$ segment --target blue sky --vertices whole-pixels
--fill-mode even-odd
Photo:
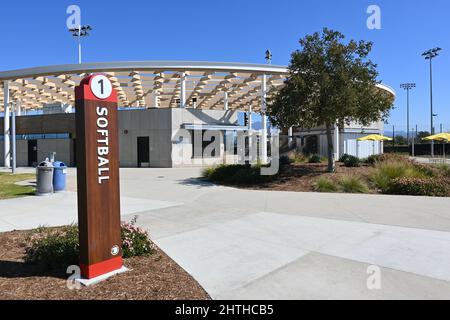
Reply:
[[[375,43],[371,58],[379,65],[380,79],[397,90],[398,96],[390,122],[400,125],[406,125],[405,94],[398,86],[403,82],[414,82],[418,84],[411,97],[411,123],[426,126],[429,122],[429,99],[428,66],[420,54],[427,49],[440,45],[444,50],[434,63],[435,98],[436,124],[445,123],[450,130],[450,77],[447,73],[450,68],[450,0],[415,1],[397,0],[347,0],[343,1],[331,0],[302,1],[286,0],[271,1],[255,0],[137,1],[86,1],[45,0],[41,1],[8,1],[2,4],[2,16],[0,23],[2,42],[0,53],[0,70],[55,64],[76,63],[76,43],[66,29],[66,7],[72,3],[82,6],[82,24],[91,24],[94,28],[93,35],[84,42],[84,62],[126,60],[201,60],[264,63],[264,52],[269,47],[273,53],[273,63],[283,65],[288,63],[292,51],[298,48],[298,39],[326,26],[342,32],[349,38],[369,40]],[[371,4],[379,5],[382,11],[382,30],[370,30],[366,27],[367,7]]]

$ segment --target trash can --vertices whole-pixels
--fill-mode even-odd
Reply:
[[[66,184],[67,166],[62,162],[57,161],[53,163],[54,172],[53,175],[53,188],[54,192],[58,192],[65,191],[66,187]]]
[[[42,161],[38,166],[36,170],[37,170],[37,189],[36,194],[39,196],[45,196],[53,194],[53,172],[54,170],[52,164],[48,161]]]

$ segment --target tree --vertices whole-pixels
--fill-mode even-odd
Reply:
[[[280,127],[288,127],[295,126],[309,129],[325,125],[327,138],[328,168],[330,172],[334,171],[335,165],[333,154],[332,130],[336,123],[341,127],[346,123],[357,122],[362,125],[368,125],[374,122],[386,119],[393,106],[393,99],[385,92],[375,87],[380,83],[377,79],[378,75],[377,67],[368,57],[372,47],[372,42],[350,40],[347,44],[343,43],[344,35],[338,32],[325,28],[321,34],[317,33],[307,36],[299,41],[301,49],[292,53],[289,68],[289,73],[282,89],[272,94],[268,102],[268,111],[271,122]]]
[[[421,131],[417,133],[417,138],[418,142],[422,141],[425,138],[429,136],[431,136],[430,132],[426,131]]]
[[[395,145],[403,146],[408,145],[407,139],[403,136],[401,135],[396,135],[394,141],[395,139]]]

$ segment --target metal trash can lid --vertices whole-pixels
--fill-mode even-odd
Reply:
[[[47,161],[42,161],[44,162],[39,163],[38,167],[53,167],[52,163]]]

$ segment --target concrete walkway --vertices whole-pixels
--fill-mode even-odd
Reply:
[[[213,298],[223,299],[450,299],[450,199],[385,196],[250,191],[216,186],[197,180],[199,169],[121,169],[122,218],[128,220],[138,214],[138,224],[150,230],[153,240],[168,254],[197,279]],[[69,173],[69,192],[46,198],[31,197],[22,199],[0,201],[0,231],[27,229],[41,225],[59,225],[75,221],[76,215],[75,173],[72,169]],[[369,265],[377,265],[381,271],[381,290],[369,290],[366,285]]]

